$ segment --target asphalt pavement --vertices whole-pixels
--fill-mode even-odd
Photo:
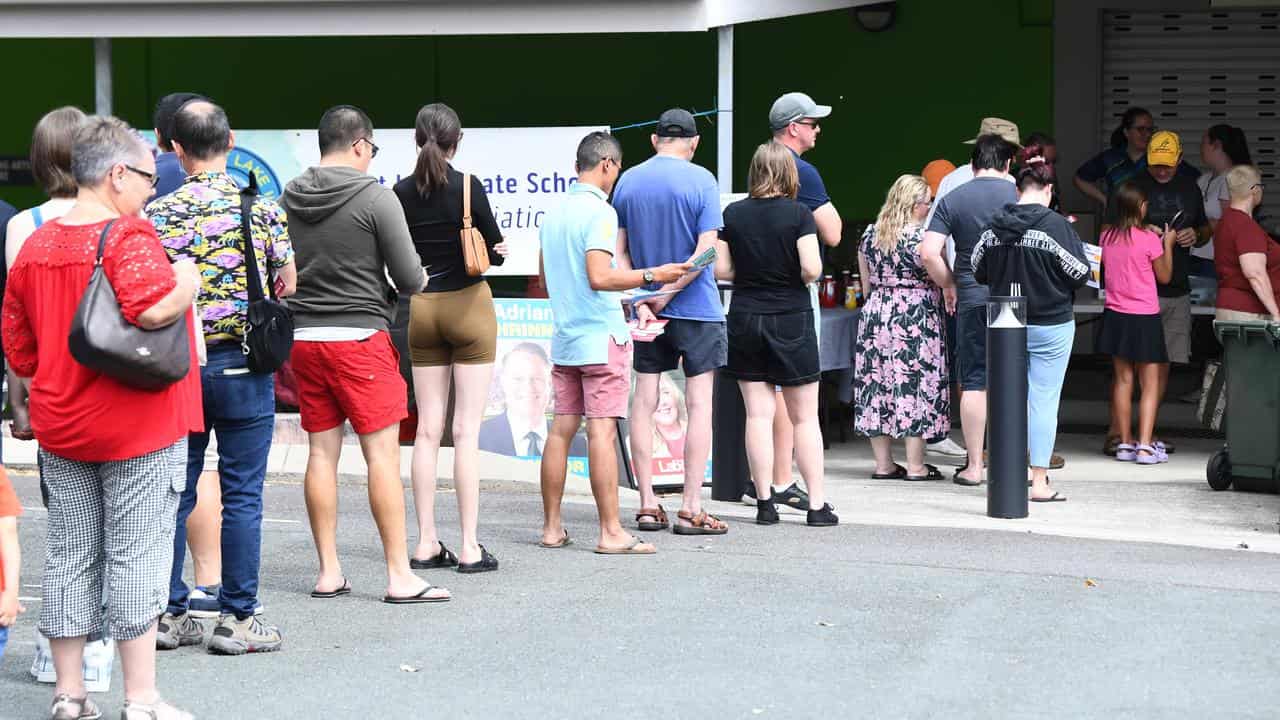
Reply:
[[[326,601],[309,599],[316,563],[299,485],[272,483],[268,488],[261,594],[268,620],[282,627],[286,644],[280,653],[241,657],[213,657],[197,646],[161,654],[158,663],[164,696],[202,718],[935,718],[1276,718],[1280,714],[1280,559],[1275,554],[981,529],[850,523],[831,529],[805,528],[802,514],[785,512],[783,525],[765,528],[738,521],[724,538],[645,535],[660,547],[653,557],[608,557],[592,554],[594,508],[578,496],[565,509],[574,545],[557,551],[537,547],[540,501],[533,485],[504,483],[487,486],[482,499],[482,541],[502,561],[499,572],[472,576],[434,570],[422,576],[455,592],[450,604],[397,607],[379,603],[386,580],[363,486],[341,487],[340,550],[354,594]],[[45,530],[35,477],[15,473],[15,485],[28,512],[21,522],[23,596],[31,598],[0,666],[0,718],[44,718],[52,690],[29,679]],[[457,545],[456,512],[452,496],[444,490],[437,503],[445,543]],[[111,718],[120,711],[122,691],[118,666],[111,691],[98,698]]]

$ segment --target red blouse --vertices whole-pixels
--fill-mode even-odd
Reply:
[[[203,430],[202,403],[192,313],[187,311],[184,321],[191,330],[191,371],[185,379],[158,391],[138,390],[83,366],[71,356],[67,345],[72,321],[94,268],[98,239],[106,222],[79,226],[50,221],[31,234],[9,272],[3,304],[2,334],[4,351],[10,366],[19,377],[33,378],[29,400],[32,427],[42,448],[59,456],[82,462],[106,462],[133,458],[167,447],[192,432]],[[176,283],[169,260],[151,224],[142,218],[117,218],[104,247],[103,268],[116,294],[124,317],[131,323],[174,288]]]

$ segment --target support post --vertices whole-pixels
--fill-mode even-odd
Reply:
[[[112,99],[113,94],[112,79],[112,42],[110,38],[94,38],[95,80],[95,113],[99,115],[109,115],[113,114]]]
[[[717,126],[717,174],[720,192],[724,194],[732,193],[733,153],[734,25],[718,27],[718,81],[717,100],[719,113],[716,118]]]
[[[1028,361],[1026,315],[1026,302],[1018,285],[1014,284],[1009,296],[988,298],[987,363],[988,372],[987,395],[989,449],[988,484],[988,516],[995,518],[1024,518],[1028,516],[1027,464],[1028,436]]]

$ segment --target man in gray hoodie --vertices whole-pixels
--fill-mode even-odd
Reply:
[[[342,447],[343,421],[351,420],[367,464],[369,501],[383,543],[389,578],[384,603],[438,602],[450,599],[449,591],[431,586],[412,573],[408,562],[403,485],[400,476],[398,425],[407,415],[407,390],[388,331],[398,292],[418,292],[428,280],[416,254],[400,203],[392,192],[366,173],[377,150],[369,117],[356,107],[341,105],[328,110],[321,119],[318,133],[321,161],[288,184],[280,202],[289,216],[298,273],[297,293],[289,300],[295,314],[295,342],[291,357],[297,381],[302,427],[309,435],[310,452],[304,482],[306,502],[319,557],[320,573],[312,597],[331,598],[351,592],[338,560],[336,540],[337,465]]]

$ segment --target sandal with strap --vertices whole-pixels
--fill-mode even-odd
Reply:
[[[120,716],[121,720],[194,720],[194,716],[173,706],[166,702],[158,699],[153,704],[145,705],[126,701]]]
[[[642,508],[636,513],[635,517],[637,524],[637,528],[642,531],[659,531],[667,529],[670,525],[668,517],[663,507],[659,504],[656,508]],[[641,519],[646,517],[653,518],[653,521],[646,521]]]
[[[410,556],[410,567],[415,570],[426,569],[448,568],[458,566],[459,562],[455,554],[446,547],[442,542],[438,542],[440,550],[434,555],[426,559],[418,559]]]
[[[86,696],[81,698],[73,698],[68,694],[62,693],[55,696],[51,705],[49,713],[50,720],[97,720],[102,717],[101,711],[95,703]]]
[[[722,535],[728,533],[728,525],[718,518],[702,511],[695,515],[682,510],[677,513],[678,519],[688,521],[689,525],[676,524],[673,528],[673,533],[679,535]]]

